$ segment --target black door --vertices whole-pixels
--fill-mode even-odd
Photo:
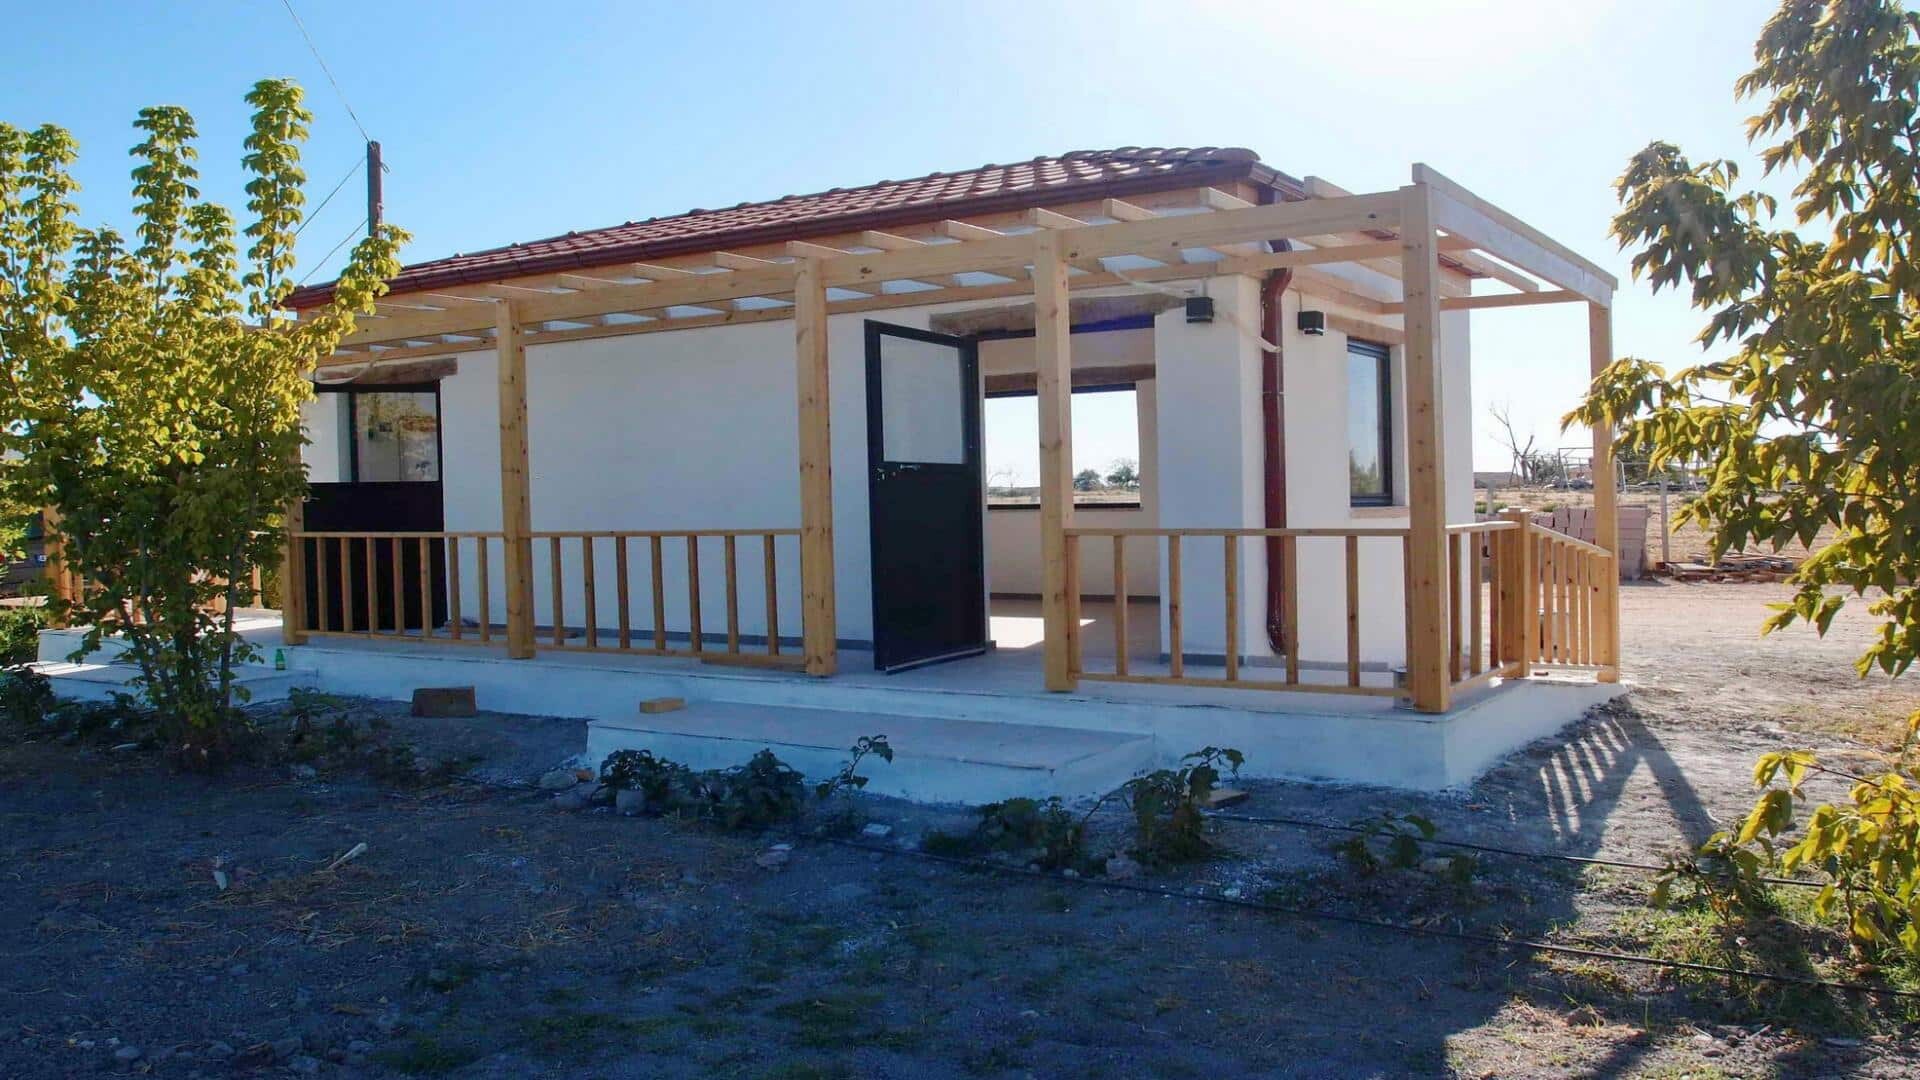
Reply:
[[[336,406],[322,413],[338,417],[337,437],[325,441],[339,452],[338,482],[312,482],[303,522],[308,532],[436,532],[444,530],[438,383],[321,389]],[[398,541],[376,540],[371,546],[371,573],[368,568],[369,546],[365,541],[330,539],[308,541],[304,552],[308,629],[324,629],[355,631],[419,630],[445,624],[448,609],[444,541],[428,540],[425,556],[432,603],[429,609],[421,592],[421,542],[416,537]],[[326,561],[327,589],[320,596],[319,561]]]
[[[876,668],[890,671],[979,654],[987,648],[982,503],[981,423],[977,351],[972,340],[868,321],[866,325],[869,503],[875,655]]]

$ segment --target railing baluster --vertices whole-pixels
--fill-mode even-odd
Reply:
[[[1453,532],[1447,538],[1449,578],[1448,599],[1449,617],[1447,655],[1449,676],[1452,681],[1457,682],[1462,678],[1463,610],[1463,595],[1461,583],[1462,559],[1462,534]]]
[[[774,657],[780,654],[778,619],[777,564],[774,533],[764,533],[762,537],[766,609],[767,654]]]
[[[1468,553],[1467,581],[1465,587],[1469,589],[1470,633],[1467,670],[1469,674],[1478,675],[1482,670],[1482,648],[1484,638],[1482,584],[1485,552],[1483,546],[1492,534],[1475,531],[1467,533]]]
[[[477,539],[476,550],[476,565],[478,577],[478,604],[479,638],[484,643],[491,643],[490,583],[488,536],[482,535]]]
[[[667,647],[664,588],[663,557],[663,536],[654,533],[650,538],[653,631],[654,647],[657,652],[665,652]]]
[[[1113,638],[1115,650],[1114,672],[1118,675],[1126,675],[1128,671],[1128,617],[1125,563],[1125,535],[1116,532],[1112,537],[1113,581]]]
[[[552,639],[554,647],[564,647],[565,620],[564,615],[564,596],[562,563],[563,557],[561,536],[555,535],[549,538],[550,544]]]
[[[365,632],[371,635],[379,632],[377,600],[377,539],[369,535],[365,540],[365,551],[366,609]],[[342,541],[343,545],[349,541]]]
[[[704,652],[703,631],[701,613],[701,595],[698,536],[690,534],[686,537],[687,545],[688,579],[690,610],[690,646],[692,653]]]
[[[448,577],[449,635],[452,640],[462,640],[462,627],[460,557],[460,537],[450,534],[445,541],[448,560]],[[484,544],[483,538],[479,543]]]
[[[1298,596],[1299,583],[1297,538],[1291,535],[1280,537],[1282,588],[1282,637],[1286,649],[1285,662],[1285,681],[1291,685],[1299,685],[1301,644],[1299,639]]]
[[[434,625],[431,582],[430,540],[423,536],[418,542],[420,561],[419,581],[421,605],[421,634],[423,639],[431,639]]]
[[[585,623],[586,647],[598,648],[597,609],[597,585],[595,575],[593,537],[582,534],[581,541],[584,599],[583,608]]]
[[[1359,563],[1359,536],[1349,535],[1344,538],[1347,680],[1349,686],[1356,687],[1361,686],[1360,669]]]
[[[401,537],[392,537],[389,543],[391,562],[389,581],[393,597],[394,612],[392,629],[395,634],[404,636],[405,627],[404,576],[404,546]]]
[[[727,653],[734,654],[739,653],[739,612],[737,578],[737,548],[735,535],[730,532],[723,536],[723,559],[727,629]]]
[[[628,536],[620,535],[614,538],[616,589],[618,608],[617,630],[618,636],[618,647],[623,650],[631,649],[629,568],[628,559]]]
[[[1070,673],[1076,676],[1084,671],[1084,643],[1080,628],[1082,606],[1081,589],[1081,548],[1079,536],[1069,534],[1066,539],[1066,604],[1068,611],[1068,651]]]
[[[1225,598],[1225,649],[1224,653],[1225,679],[1230,682],[1239,678],[1239,633],[1238,538],[1229,532],[1223,538],[1224,544],[1223,551]]]
[[[1171,677],[1178,679],[1184,676],[1184,651],[1182,617],[1182,573],[1181,536],[1176,533],[1168,535],[1168,595],[1169,661]]]
[[[330,625],[329,610],[329,587],[328,560],[326,556],[325,540],[316,540],[316,588],[315,593],[317,600],[316,625],[319,632],[328,632]],[[299,585],[304,589],[304,580]]]

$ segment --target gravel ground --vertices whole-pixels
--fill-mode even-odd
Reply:
[[[1648,969],[1549,957],[1044,879],[961,870],[898,853],[897,842],[964,819],[958,812],[861,799],[861,810],[895,829],[888,855],[827,843],[800,830],[743,838],[670,821],[554,811],[550,795],[519,785],[579,751],[580,723],[487,715],[476,721],[410,721],[391,706],[356,702],[352,712],[379,736],[461,764],[489,782],[397,788],[361,768],[243,770],[217,779],[183,777],[143,754],[9,738],[0,759],[0,1075],[629,1076],[1573,1076],[1920,1075],[1911,1025],[1874,1004],[1820,996],[1754,996]],[[1825,641],[1797,629],[1762,641],[1755,631],[1779,585],[1643,585],[1624,594],[1629,700],[1518,754],[1466,792],[1432,797],[1346,787],[1260,783],[1238,811],[1339,823],[1385,811],[1425,813],[1450,838],[1655,861],[1698,840],[1751,804],[1751,758],[1786,742],[1853,756],[1883,745],[1919,696],[1906,684],[1855,681],[1847,664],[1868,635],[1864,612],[1845,613]],[[1485,857],[1468,885],[1420,871],[1344,872],[1320,831],[1229,823],[1218,834],[1232,856],[1142,881],[1432,926],[1640,950],[1629,931],[1644,911],[1645,875]],[[755,860],[782,841],[795,847],[781,870]],[[1124,822],[1103,811],[1094,843],[1111,843]],[[332,870],[332,860],[364,842],[366,853]]]

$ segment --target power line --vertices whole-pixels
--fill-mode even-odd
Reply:
[[[371,136],[359,119],[345,93],[324,59],[294,8],[290,0],[282,0],[283,4],[330,84],[365,141],[372,142]]]
[[[357,158],[353,165],[341,179],[313,210],[308,212],[300,226],[295,231],[292,237],[297,238],[317,217],[325,207],[353,176],[357,174],[364,162]]]
[[[368,224],[368,219],[364,218],[361,222],[356,225],[353,230],[346,235],[304,276],[298,281],[297,286],[304,285],[313,275],[321,270],[333,256],[358,235],[362,227]]]

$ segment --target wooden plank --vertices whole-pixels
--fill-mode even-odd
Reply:
[[[1117,221],[1143,221],[1157,216],[1154,211],[1119,199],[1109,198],[1102,201],[1101,215]]]
[[[1400,692],[1392,687],[1349,686],[1343,683],[1302,683],[1292,684],[1271,680],[1234,678],[1230,679],[1189,676],[1177,678],[1162,675],[1132,674],[1121,676],[1109,673],[1086,673],[1083,677],[1086,681],[1152,685],[1175,685],[1216,689],[1240,689],[1260,691],[1277,691],[1375,697],[1396,697]]]
[[[460,537],[450,535],[445,542],[448,559],[448,568],[449,636],[454,640],[459,640],[463,634],[461,604]],[[478,542],[484,544],[484,540]]]
[[[1441,311],[1476,310],[1583,302],[1584,296],[1564,289],[1538,292],[1494,293],[1469,296],[1443,298],[1439,305]],[[1404,311],[1403,305],[1389,302],[1381,310],[1381,314],[1398,314]]]
[[[598,646],[597,591],[594,552],[594,537],[582,536],[581,541],[583,592],[586,642],[589,647]]]
[[[491,597],[489,539],[483,536],[476,538],[476,558],[479,640],[485,644],[492,640],[491,620]]]
[[[1463,535],[1454,533],[1447,535],[1448,561],[1449,633],[1447,650],[1450,682],[1458,682],[1462,678],[1464,663],[1462,651],[1465,598],[1461,581],[1463,565],[1462,551]]]
[[[305,578],[305,559],[306,541],[296,535],[304,530],[304,496],[297,495],[288,504],[283,513],[283,540],[280,579],[281,591],[282,641],[285,646],[305,645],[307,620]],[[46,528],[42,534],[53,539],[56,529]],[[50,556],[48,566],[50,575],[54,570],[55,565]],[[317,595],[324,598],[325,592],[321,591]]]
[[[1167,538],[1168,565],[1167,591],[1169,642],[1169,663],[1171,676],[1178,678],[1184,674],[1184,650],[1182,616],[1182,567],[1181,536],[1175,533]]]
[[[365,555],[366,615],[364,631],[369,634],[377,633],[380,629],[377,615],[378,611],[377,572],[377,541],[370,536],[365,539]],[[343,621],[347,621],[346,617],[343,613]]]
[[[1113,620],[1115,655],[1115,673],[1125,675],[1128,670],[1128,606],[1125,564],[1125,535],[1116,533],[1112,538],[1113,580]]]
[[[1006,234],[996,230],[956,220],[943,220],[936,225],[936,231],[941,235],[955,240],[968,241],[995,240],[1003,238]]]
[[[1405,317],[1404,380],[1406,388],[1407,467],[1409,480],[1410,650],[1407,660],[1409,693],[1414,707],[1423,712],[1445,712],[1450,702],[1446,655],[1449,648],[1446,576],[1449,561],[1445,544],[1445,487],[1439,381],[1441,371],[1438,275],[1431,193],[1421,185],[1401,189],[1402,266],[1405,277]]]
[[[1238,558],[1239,538],[1231,536],[1223,537],[1225,642],[1223,650],[1226,681],[1233,682],[1238,678],[1240,663],[1239,613],[1240,599],[1239,591]]]
[[[1068,594],[1067,543],[1063,530],[1073,525],[1071,385],[1071,338],[1068,261],[1063,249],[1069,233],[1049,231],[1034,237],[1035,362],[1037,375],[1042,577],[1043,658],[1045,688],[1050,691],[1072,691],[1075,687],[1071,642],[1077,631]]]
[[[417,541],[420,566],[418,580],[420,597],[422,604],[422,639],[433,637],[433,597],[431,583],[431,567],[430,546],[432,541],[426,538],[422,538]]]
[[[316,617],[316,627],[322,633],[332,629],[328,601],[329,584],[328,561],[326,557],[325,540],[315,540],[316,550],[316,595],[320,602]],[[347,578],[344,553],[346,544],[342,542],[341,571],[342,597],[347,595],[344,588]],[[351,613],[343,606],[343,620],[351,623]],[[349,625],[340,629],[350,629]]]
[[[556,647],[565,647],[564,586],[563,576],[562,541],[560,535],[549,536],[551,584],[552,644]]]
[[[704,652],[704,638],[702,620],[699,551],[699,537],[689,535],[686,539],[686,555],[688,567],[689,611],[690,630],[689,647],[693,653]]]
[[[500,474],[507,627],[507,657],[522,659],[534,656],[532,556],[529,445],[527,426],[525,329],[517,301],[501,301],[494,305],[496,350],[498,367],[499,418],[501,453]]]
[[[727,630],[727,652],[737,654],[740,650],[737,544],[735,535],[730,533],[723,537],[723,558]]]
[[[1290,683],[1299,682],[1301,645],[1299,623],[1298,537],[1286,536],[1279,539],[1281,558],[1280,572],[1282,581],[1282,635],[1286,648],[1285,662],[1286,680]]]
[[[1067,571],[1066,584],[1070,634],[1068,654],[1070,671],[1076,676],[1084,670],[1083,637],[1081,631],[1083,595],[1081,569],[1081,545],[1079,536],[1068,534],[1066,540]]]
[[[654,650],[665,652],[667,645],[665,622],[664,576],[663,569],[663,536],[655,535],[650,537],[651,584]]]
[[[628,537],[617,537],[613,539],[615,558],[616,598],[618,606],[617,625],[617,646],[622,650],[631,649],[630,591]]]
[[[763,574],[766,614],[767,651],[770,656],[778,656],[781,650],[778,615],[777,567],[775,536],[770,533],[762,533],[763,559]]]
[[[1350,686],[1360,686],[1360,616],[1359,601],[1360,585],[1359,562],[1359,539],[1356,535],[1344,538],[1345,578],[1347,678]]]
[[[1619,603],[1619,581],[1621,568],[1618,499],[1613,462],[1612,430],[1602,423],[1592,429],[1592,466],[1594,486],[1596,539],[1610,556],[1609,571],[1599,584],[1597,623],[1600,629],[1596,661],[1601,667],[1599,682],[1618,682],[1620,658]],[[1610,307],[1600,304],[1588,304],[1590,374],[1596,378],[1613,361],[1612,316]]]
[[[1611,274],[1506,211],[1500,209],[1423,164],[1413,166],[1414,182],[1434,194],[1433,222],[1440,228],[1473,242],[1475,246],[1519,268],[1599,304],[1608,304],[1618,283]]]
[[[1484,572],[1485,546],[1496,534],[1473,532],[1468,534],[1466,587],[1469,596],[1470,630],[1467,670],[1468,674],[1477,674],[1483,669],[1482,654],[1485,636],[1482,580]]]
[[[816,677],[827,677],[837,672],[837,611],[831,458],[829,363],[826,287],[819,260],[801,259],[794,282],[794,310],[799,422],[798,463],[801,510],[801,604],[804,671]]]

